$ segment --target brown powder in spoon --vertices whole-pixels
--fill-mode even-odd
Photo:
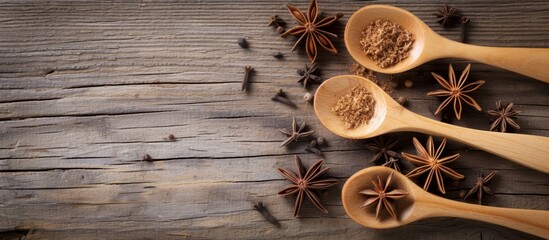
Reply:
[[[344,124],[347,129],[352,129],[357,127],[363,124],[367,124],[374,114],[375,100],[369,91],[365,87],[361,86],[357,86],[352,88],[348,93],[340,98],[332,109],[332,112],[338,116],[342,120]]]
[[[390,67],[400,62],[409,56],[409,51],[411,50],[414,39],[411,33],[395,23],[384,19],[377,19],[367,26],[362,32],[362,38],[359,40],[364,53],[382,68]]]

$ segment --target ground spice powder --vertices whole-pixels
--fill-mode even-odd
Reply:
[[[332,108],[332,112],[338,116],[342,120],[344,124],[347,129],[352,129],[357,127],[363,124],[367,124],[374,114],[375,100],[369,91],[365,87],[361,86],[356,86],[350,90],[347,94],[343,96],[337,101],[336,105]]]
[[[362,38],[359,40],[364,53],[370,58],[376,62],[379,67],[384,68],[392,66],[400,62],[409,56],[409,51],[411,50],[414,39],[412,34],[395,23],[384,19],[377,19],[367,26],[362,32]]]

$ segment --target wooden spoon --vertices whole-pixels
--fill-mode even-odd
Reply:
[[[412,131],[441,136],[467,144],[474,147],[508,159],[517,163],[545,173],[549,173],[549,138],[539,136],[494,132],[470,129],[447,124],[424,117],[414,113],[401,106],[372,81],[362,77],[350,75],[343,75],[331,78],[323,82],[316,91],[314,105],[315,112],[322,124],[332,132],[342,137],[354,139],[360,139],[369,138],[391,132]],[[375,100],[374,114],[368,124],[363,124],[353,129],[347,129],[339,118],[331,110],[342,96],[347,94],[352,88],[361,84],[371,93]]]
[[[369,5],[358,10],[349,19],[345,29],[345,44],[349,52],[356,61],[367,68],[374,71],[391,74],[403,72],[418,66],[426,62],[439,58],[456,57],[475,61],[495,66],[528,76],[549,83],[549,48],[511,48],[478,46],[465,44],[449,40],[439,35],[432,30],[423,22],[413,14],[400,8],[386,5]],[[376,19],[386,19],[400,25],[413,34],[415,40],[409,57],[393,66],[381,69],[377,64],[364,54],[360,42],[363,29]]]
[[[342,200],[343,206],[348,216],[356,222],[367,227],[381,229],[402,226],[421,219],[435,217],[456,217],[477,220],[499,225],[529,233],[544,238],[549,238],[549,211],[505,208],[484,206],[459,202],[447,199],[428,193],[405,176],[394,170],[387,167],[376,166],[364,169],[356,173],[349,178],[342,189]],[[383,212],[379,221],[376,220],[375,209],[367,209],[361,208],[368,196],[360,194],[360,191],[373,188],[371,180],[377,179],[378,175],[384,181],[390,173],[394,174],[390,185],[389,190],[396,188],[406,191],[409,195],[395,201],[397,219],[390,217],[390,215]]]

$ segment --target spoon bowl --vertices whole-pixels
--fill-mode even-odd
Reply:
[[[395,211],[398,215],[396,220],[384,211],[380,218],[380,221],[376,220],[375,207],[375,203],[365,208],[361,208],[368,197],[358,192],[367,189],[373,189],[372,180],[376,180],[379,176],[383,181],[394,171],[390,168],[384,167],[369,167],[355,174],[347,180],[343,188],[342,195],[343,206],[348,216],[356,222],[367,227],[380,229],[397,227],[417,220],[411,214],[414,210],[414,205],[416,198],[417,185],[414,184],[401,174],[394,174],[391,183],[389,187],[389,191],[393,189],[402,189],[409,194],[395,202]]]
[[[351,75],[341,75],[329,79],[323,82],[316,91],[314,105],[316,115],[324,126],[334,133],[344,138],[357,139],[371,138],[389,132],[411,131],[446,137],[455,140],[508,159],[523,165],[549,174],[549,138],[538,136],[493,132],[470,129],[444,123],[423,117],[408,110],[400,105],[373,82],[363,77]],[[359,85],[364,86],[372,95],[375,100],[374,113],[368,123],[348,130],[338,116],[333,113],[332,109],[340,98],[348,93],[350,89]]]
[[[358,63],[371,70],[378,72],[390,74],[399,73],[412,69],[424,63],[435,59],[453,57],[466,59],[491,65],[512,71],[549,83],[549,48],[522,48],[488,47],[465,44],[444,38],[435,32],[415,15],[403,9],[386,5],[369,5],[358,10],[350,17],[345,28],[344,39],[347,50]],[[363,52],[360,42],[364,28],[377,19],[384,19],[395,23],[411,33],[415,39],[408,57],[392,66],[384,68],[380,67]]]
[[[398,227],[421,219],[435,217],[459,217],[487,222],[519,230],[545,238],[549,237],[549,222],[545,221],[549,218],[549,211],[518,209],[493,207],[470,204],[450,200],[428,193],[399,172],[387,167],[376,166],[363,169],[350,177],[343,186],[342,193],[342,201],[344,209],[348,216],[356,222],[367,227],[381,229]],[[390,191],[397,188],[408,192],[407,196],[394,201],[397,217],[395,220],[383,210],[379,220],[376,220],[375,208],[361,208],[368,197],[358,192],[373,188],[371,181],[378,178],[385,179],[392,173],[393,179],[387,190]]]
[[[422,55],[426,40],[426,32],[429,33],[430,29],[421,20],[411,13],[400,8],[384,5],[369,5],[358,10],[351,16],[346,26],[344,36],[345,44],[352,57],[359,63],[369,69],[378,72],[386,73],[390,74],[403,72],[419,65],[423,62],[419,60]],[[367,25],[377,19],[385,19],[400,25],[403,29],[407,30],[413,35],[415,39],[408,57],[399,63],[389,67],[383,68],[379,67],[375,62],[365,55],[359,41],[362,37],[362,32]]]

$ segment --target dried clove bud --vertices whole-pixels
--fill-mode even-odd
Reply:
[[[283,27],[280,26],[276,28],[276,30],[279,34],[283,34],[285,31]]]
[[[277,59],[282,59],[284,56],[285,55],[280,52],[276,52],[272,54],[273,57]]]
[[[263,204],[262,202],[258,202],[258,203],[254,205],[254,209],[260,213],[261,213],[264,218],[272,224],[276,226],[277,228],[281,228],[281,226],[279,222],[268,210]]]
[[[270,99],[273,101],[279,102],[289,106],[293,108],[297,108],[297,107],[292,101],[287,98],[285,93],[284,93],[282,89],[279,89],[277,93]]]
[[[241,90],[244,91],[248,89],[248,84],[250,76],[250,72],[254,71],[253,70],[253,67],[249,66],[245,66],[245,73],[244,78],[242,82],[242,86]]]
[[[239,38],[238,41],[238,45],[243,48],[248,48],[248,44],[246,39],[244,38]]]
[[[313,94],[312,94],[308,92],[304,94],[303,99],[307,102],[311,103],[312,102],[314,97]]]
[[[466,26],[469,21],[470,20],[466,17],[462,16],[460,19],[461,29],[460,38],[460,42],[465,43],[466,39]]]
[[[149,154],[145,154],[142,159],[142,161],[149,161],[147,162],[153,161],[153,160]]]
[[[285,21],[282,19],[277,15],[272,15],[270,20],[268,24],[268,27],[273,26],[277,27],[281,27],[286,25]]]
[[[173,134],[169,134],[168,136],[168,140],[171,141],[175,141],[176,140],[174,135]]]
[[[307,151],[315,154],[319,156],[323,156],[323,154],[319,147],[320,147],[321,144],[318,143],[318,137],[317,139],[313,139],[310,143],[305,149]],[[321,141],[324,141],[322,137]],[[319,138],[321,138],[320,136]]]
[[[323,156],[323,154],[321,150],[317,147],[308,146],[304,149],[307,151],[315,154],[319,156]]]

